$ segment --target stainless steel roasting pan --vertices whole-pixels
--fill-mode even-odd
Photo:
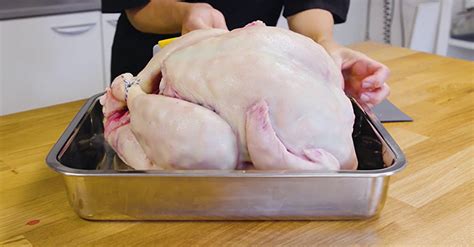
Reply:
[[[359,163],[359,169],[355,171],[322,172],[308,171],[196,171],[137,171],[127,168],[103,139],[102,112],[98,94],[90,98],[83,106],[48,154],[46,161],[49,167],[63,176],[70,204],[80,217],[92,220],[310,220],[363,219],[375,216],[382,210],[387,194],[390,176],[403,169],[406,164],[405,156],[387,131],[372,113],[364,111],[356,102],[352,100],[356,117],[353,134],[353,138]]]

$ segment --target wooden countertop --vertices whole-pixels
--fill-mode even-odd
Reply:
[[[409,123],[390,123],[385,125],[407,156],[409,164],[405,170],[393,177],[385,206],[379,217],[361,221],[282,221],[218,222],[92,222],[79,218],[68,204],[62,179],[59,175],[49,169],[44,162],[45,156],[82,104],[82,101],[1,117],[0,122],[0,244],[16,246],[21,244],[39,246],[90,245],[127,245],[134,244],[191,245],[229,244],[236,245],[345,245],[349,244],[366,245],[383,245],[387,244],[404,245],[474,245],[473,167],[474,163],[474,63],[448,58],[372,43],[363,43],[352,46],[383,62],[391,68],[393,74],[388,82],[392,89],[389,99],[416,121]]]

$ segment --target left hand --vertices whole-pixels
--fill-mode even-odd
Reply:
[[[341,68],[345,83],[345,92],[357,100],[366,104],[367,106],[372,107],[378,104],[388,96],[390,92],[389,86],[385,83],[389,76],[390,72],[387,66],[380,63],[361,53],[334,43],[335,42],[327,43],[322,42],[321,45],[324,47],[335,62],[337,66]]]
[[[222,13],[218,10],[213,8],[210,4],[202,3],[190,3],[186,5],[186,9],[185,13],[181,21],[182,25],[182,29],[181,33],[183,34],[197,29],[201,29],[218,28],[227,30],[225,18]]]

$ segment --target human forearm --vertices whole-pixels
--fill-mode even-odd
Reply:
[[[289,28],[293,31],[297,32],[306,36],[312,39],[323,46],[327,49],[336,46],[338,46],[333,37],[333,30],[334,22],[332,14],[328,11],[321,9],[309,9],[301,12],[292,16],[288,17]]]
[[[149,33],[160,33],[162,34],[177,33],[181,32],[182,20],[189,3],[184,3],[174,0],[152,0],[144,6],[126,10],[127,17],[133,26],[139,31]]]
[[[133,26],[138,30],[142,32],[163,34],[176,33],[186,33],[197,29],[218,28],[227,29],[224,17],[221,12],[215,9],[211,5],[204,3],[189,3],[173,0],[151,0],[148,4],[142,7],[128,10],[126,10],[127,16]]]
[[[298,13],[288,18],[289,29],[309,37],[324,47],[335,63],[340,68],[344,78],[344,88],[347,93],[370,107],[380,103],[390,92],[389,86],[385,83],[389,76],[389,71],[388,67],[376,61],[361,53],[340,45],[333,39],[333,31],[334,21],[330,12],[318,9],[313,9]]]

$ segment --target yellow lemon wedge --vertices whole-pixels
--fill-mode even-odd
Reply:
[[[171,38],[158,41],[158,44],[160,48],[164,48],[164,47],[172,42],[178,38],[179,37],[174,37],[176,38]]]

